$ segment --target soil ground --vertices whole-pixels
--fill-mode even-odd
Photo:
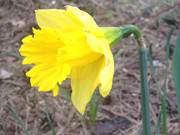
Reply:
[[[22,59],[19,55],[18,50],[21,44],[21,39],[25,36],[31,33],[32,27],[37,27],[34,17],[34,10],[42,8],[64,8],[65,5],[74,5],[86,11],[92,15],[100,26],[119,26],[129,24],[134,24],[140,27],[141,31],[143,32],[143,36],[148,47],[152,47],[154,63],[157,71],[157,79],[161,88],[163,87],[164,73],[168,72],[167,90],[168,100],[168,129],[169,135],[176,135],[178,132],[177,107],[175,101],[175,94],[171,74],[171,65],[167,69],[165,47],[168,33],[173,29],[171,36],[171,47],[170,56],[172,56],[176,37],[179,28],[180,20],[180,13],[178,9],[180,8],[180,1],[159,0],[155,1],[147,0],[52,0],[0,0],[0,135],[21,135],[25,134],[34,135],[48,135],[53,134],[53,127],[56,131],[57,135],[129,135],[140,135],[142,131],[142,127],[140,111],[140,82],[137,46],[133,36],[123,39],[113,50],[115,61],[115,74],[113,88],[109,96],[101,101],[98,112],[96,125],[89,124],[87,114],[83,117],[78,114],[70,102],[63,98],[63,96],[53,97],[51,93],[38,93],[36,88],[30,87],[29,79],[25,77],[25,72],[30,68],[21,64]],[[150,88],[151,107],[152,123],[154,132],[157,123],[157,119],[160,108],[160,95],[156,84],[152,76],[151,70],[149,69],[148,79]],[[70,89],[68,83],[63,87]]]

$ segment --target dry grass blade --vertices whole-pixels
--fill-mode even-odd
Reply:
[[[15,109],[12,105],[8,105],[8,107],[14,119],[19,127],[23,129],[25,135],[29,135],[29,134],[24,122],[18,114]]]
[[[52,133],[50,134],[55,135],[56,135],[56,131],[50,118],[48,110],[47,104],[45,104],[44,112],[45,112],[48,122],[48,124],[50,128]]]

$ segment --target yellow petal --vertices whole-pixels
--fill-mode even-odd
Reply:
[[[105,64],[101,71],[100,76],[100,84],[101,84],[99,88],[101,95],[104,97],[108,95],[112,87],[113,78],[114,74],[114,61],[112,53],[109,47],[109,50],[107,46],[106,51],[103,52],[107,54],[104,54]]]
[[[101,71],[100,76],[100,85],[99,90],[101,95],[104,97],[108,95],[112,87],[113,78],[114,74],[114,63],[113,59],[111,59],[110,59],[109,63],[104,66]],[[110,57],[112,58],[112,56]]]
[[[102,54],[105,57],[101,58],[104,59],[105,63],[105,64],[101,72],[100,77],[100,84],[101,84],[99,88],[100,88],[100,92],[103,97],[107,96],[109,93],[112,87],[112,83],[114,74],[114,62],[112,53],[109,46],[108,41],[104,38],[100,38],[95,36],[91,34],[88,34],[88,42],[90,47],[95,51]]]
[[[58,96],[59,89],[58,85],[55,85],[54,89],[53,87],[53,96]]]
[[[87,41],[89,46],[93,51],[105,56],[106,64],[109,58],[110,55],[112,58],[112,54],[107,40],[103,37],[97,37],[94,35],[89,33],[85,35],[87,35]]]
[[[75,7],[70,6],[66,6],[67,10],[67,12],[68,12],[72,15],[74,15],[77,19],[78,20],[85,26],[91,28],[97,27],[97,25],[92,17],[87,13]]]
[[[103,35],[103,33],[96,23],[92,16],[90,15],[86,12],[79,9],[75,7],[70,6],[66,6],[67,10],[67,12],[71,18],[75,18],[73,19],[77,21],[75,22],[79,21],[83,26],[85,31],[87,32],[91,32],[97,35]]]
[[[66,30],[72,30],[77,29],[81,27],[82,28],[81,24],[80,24],[72,19],[67,13],[67,11],[59,9],[40,9],[35,11],[36,17],[37,22],[40,27],[43,28],[51,28],[64,30],[68,31]]]
[[[72,97],[72,101],[74,105],[81,114],[84,114],[86,107],[86,106],[89,102],[95,90],[99,83],[99,76],[103,63],[102,59],[98,59],[98,60],[93,62],[93,63],[72,69],[71,77]]]

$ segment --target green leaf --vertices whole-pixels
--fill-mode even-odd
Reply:
[[[9,51],[11,52],[1,52],[0,57],[3,56],[1,57],[8,56],[13,57],[17,60],[21,60],[22,58],[19,54],[13,51]]]
[[[161,123],[162,119],[161,121],[161,115],[162,111],[160,111],[158,115],[157,120],[156,131],[156,135],[161,135],[160,131],[161,129]]]
[[[98,92],[94,93],[94,94],[91,100],[90,105],[90,109],[89,113],[90,121],[93,125],[94,124],[96,123],[96,119],[98,107],[99,102],[100,98],[100,96]]]
[[[167,120],[168,116],[168,112],[167,108],[168,108],[167,98],[168,100],[167,95],[167,88],[168,78],[168,74],[170,54],[170,41],[174,30],[174,26],[170,31],[169,33],[168,31],[166,42],[165,48],[166,52],[166,69],[164,71],[164,82],[162,91],[161,100],[161,106],[162,122],[162,128],[161,132],[162,130],[162,135],[168,135],[168,127],[167,123],[168,125]]]
[[[176,42],[176,46],[175,46],[173,58],[172,68],[173,76],[175,85],[176,97],[178,109],[179,117],[180,120],[180,31],[179,31]]]
[[[60,88],[60,95],[65,99],[69,101],[71,101],[71,95],[70,91],[63,88]]]

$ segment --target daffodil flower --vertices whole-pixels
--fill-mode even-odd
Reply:
[[[22,64],[31,64],[35,65],[25,74],[30,78],[30,82],[32,86],[36,86],[40,92],[52,91],[54,96],[57,96],[59,88],[58,87],[65,79],[69,78],[71,79],[72,95],[71,94],[72,103],[81,114],[84,114],[86,107],[90,100],[96,88],[98,87],[101,95],[105,97],[108,95],[112,87],[112,84],[114,72],[114,62],[112,53],[110,49],[109,42],[105,35],[103,31],[96,23],[92,17],[87,13],[75,7],[70,6],[66,6],[66,10],[56,9],[44,9],[36,10],[35,13],[37,22],[40,29],[33,29],[33,35],[26,36],[22,41],[23,44],[20,48],[20,54],[25,57]]]

